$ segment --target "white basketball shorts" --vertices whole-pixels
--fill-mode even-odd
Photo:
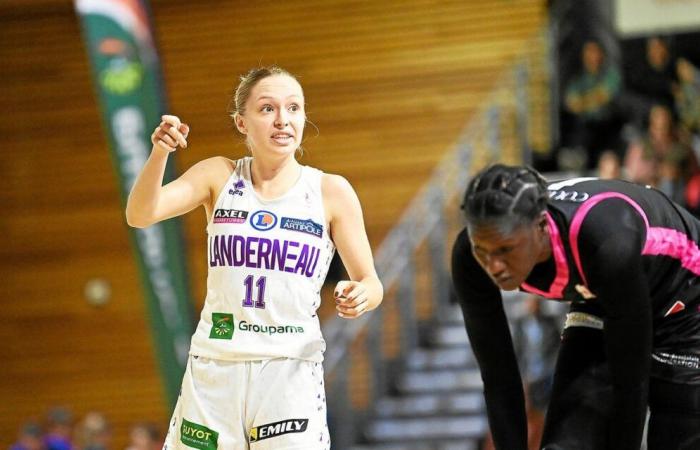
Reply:
[[[326,418],[326,407],[322,364],[301,360],[284,358],[258,361],[232,362],[190,355],[181,390],[171,421],[163,450],[243,450],[326,450],[331,448]]]

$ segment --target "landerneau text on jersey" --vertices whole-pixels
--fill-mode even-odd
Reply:
[[[280,271],[302,275],[312,278],[319,259],[320,249],[314,246],[293,241],[236,235],[214,235],[209,237],[209,267],[227,266],[255,268]]]

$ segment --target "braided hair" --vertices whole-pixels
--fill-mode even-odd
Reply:
[[[467,188],[462,207],[470,227],[495,226],[499,228],[501,233],[508,234],[521,225],[530,224],[536,220],[545,209],[549,198],[545,179],[538,172],[531,168],[522,166],[509,166],[501,164],[496,164],[488,167],[477,174],[470,182]]]

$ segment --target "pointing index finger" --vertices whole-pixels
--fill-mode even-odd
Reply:
[[[162,118],[163,122],[167,123],[171,125],[176,128],[176,129],[180,127],[181,123],[180,119],[176,116],[172,115],[164,115],[160,118]]]

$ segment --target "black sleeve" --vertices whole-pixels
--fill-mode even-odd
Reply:
[[[640,214],[628,203],[620,199],[608,199],[595,206],[584,219],[578,239],[582,267],[590,289],[597,297],[594,301],[599,302],[604,311],[604,331],[605,347],[610,367],[613,390],[613,401],[608,449],[623,450],[640,448],[646,411],[653,336],[650,293],[642,264],[641,251],[646,235],[646,227]]]
[[[497,450],[527,450],[527,430],[523,389],[514,351],[512,341],[499,290],[473,257],[467,231],[463,230],[459,235],[453,247],[452,258],[452,277],[464,318],[471,346],[480,367],[489,422]]]

